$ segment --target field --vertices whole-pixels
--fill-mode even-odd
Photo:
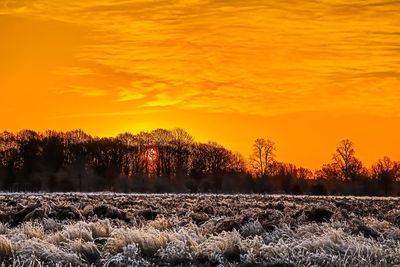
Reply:
[[[400,266],[400,198],[312,197],[249,195],[166,195],[111,194],[0,194],[0,258],[3,266],[198,266]]]

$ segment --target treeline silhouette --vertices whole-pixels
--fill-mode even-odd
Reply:
[[[185,192],[196,193],[201,192],[224,193],[261,193],[362,195],[400,195],[400,163],[385,157],[368,169],[356,158],[352,142],[348,140],[341,141],[333,156],[332,161],[313,173],[308,169],[285,163],[279,162],[275,159],[275,143],[261,138],[254,141],[254,151],[248,160],[214,142],[204,143],[195,142],[193,137],[184,130],[179,128],[172,130],[158,129],[151,132],[142,132],[138,134],[125,133],[112,138],[104,138],[94,137],[80,130],[65,132],[47,131],[43,133],[27,130],[16,133],[4,132],[0,133],[0,191],[45,191],[49,192],[78,191],[86,192],[99,191],[132,192]]]

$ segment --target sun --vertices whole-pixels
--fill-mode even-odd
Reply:
[[[148,149],[147,149],[145,153],[145,159],[150,163],[154,163],[158,158],[158,149],[153,147]]]

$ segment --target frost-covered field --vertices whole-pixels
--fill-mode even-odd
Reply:
[[[3,266],[212,266],[400,266],[400,199],[368,198],[306,197],[247,195],[170,195],[76,194],[0,194],[0,258]]]

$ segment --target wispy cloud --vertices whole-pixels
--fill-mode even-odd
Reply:
[[[400,60],[399,1],[360,0],[272,1],[251,0],[227,1],[188,0],[176,1],[154,0],[150,1],[106,0],[71,1],[51,0],[21,1],[7,0],[0,3],[0,14],[16,15],[34,20],[47,21],[51,24],[55,21],[80,27],[86,30],[83,43],[73,51],[73,58],[62,67],[58,66],[53,72],[59,81],[54,90],[73,88],[93,88],[93,90],[78,90],[81,97],[96,96],[108,96],[109,101],[123,105],[129,102],[132,109],[163,106],[212,111],[225,111],[249,114],[269,115],[308,111],[341,110],[375,114],[400,115],[397,103],[400,97],[400,80],[399,76]],[[110,105],[116,109],[111,112],[118,112],[118,105]]]
[[[115,117],[128,116],[145,114],[150,113],[162,112],[164,110],[156,109],[143,109],[141,110],[130,111],[108,112],[97,112],[77,113],[73,113],[58,115],[52,115],[47,118],[49,120],[67,119],[80,118],[92,118],[111,117]]]
[[[142,99],[146,96],[144,94],[137,92],[136,92],[133,90],[125,89],[121,89],[118,93],[118,98],[114,101],[119,102],[123,102]]]
[[[77,94],[83,97],[101,97],[106,96],[110,94],[108,90],[96,88],[84,87],[78,86],[77,86],[64,90],[59,90],[58,93],[61,94]]]

